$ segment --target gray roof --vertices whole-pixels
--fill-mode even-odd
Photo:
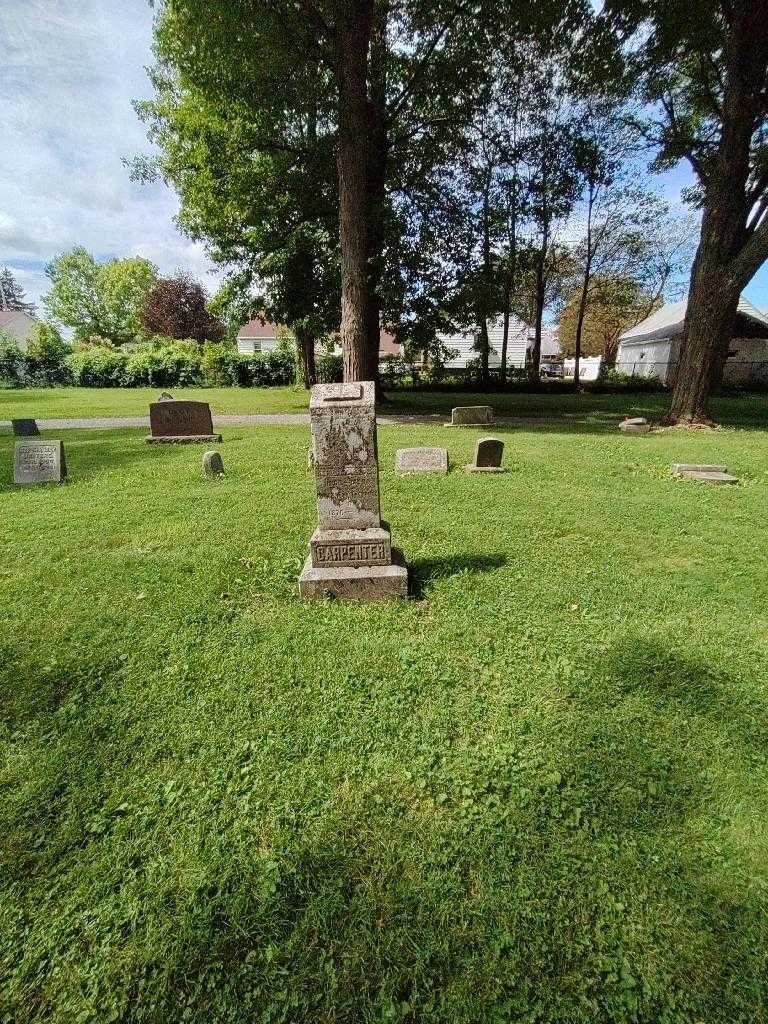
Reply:
[[[671,338],[682,334],[688,299],[663,306],[640,323],[621,334],[620,341],[624,343],[642,343],[654,340]],[[742,296],[738,304],[738,312],[761,326],[768,328],[768,316]]]

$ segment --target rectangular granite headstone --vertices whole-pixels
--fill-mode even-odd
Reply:
[[[484,425],[492,423],[494,418],[492,406],[467,406],[465,407],[456,407],[452,409],[451,421],[450,426]]]
[[[398,474],[421,473],[447,474],[448,470],[448,454],[446,448],[434,447],[419,447],[417,448],[400,449],[396,451],[395,470]]]
[[[21,437],[26,437],[39,436],[40,433],[35,419],[29,418],[16,418],[11,420],[13,435]]]
[[[221,440],[221,434],[214,434],[210,407],[208,403],[189,400],[164,399],[150,404],[150,417],[151,435],[145,439],[150,443],[201,443]]]
[[[14,450],[14,483],[22,486],[50,483],[62,483],[66,478],[66,465],[63,442],[59,440],[26,440],[16,442]]]
[[[375,403],[375,387],[372,381],[350,384],[316,385],[312,390],[310,413],[318,524],[310,540],[310,553],[299,580],[300,596],[307,598],[335,597],[362,600],[380,600],[407,596],[408,572],[400,554],[392,549],[390,530],[380,519]]]

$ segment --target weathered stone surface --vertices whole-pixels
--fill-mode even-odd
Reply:
[[[734,484],[738,483],[738,478],[725,472],[699,471],[690,471],[679,475],[685,478],[704,482],[717,485]]]
[[[66,479],[67,473],[63,442],[58,440],[26,440],[16,442],[14,450],[14,483],[20,485],[31,485],[49,483],[61,483]]]
[[[214,434],[210,407],[207,403],[188,400],[177,401],[164,395],[159,401],[150,404],[150,417],[151,435],[146,440],[151,443],[188,443],[221,442],[221,434]]]
[[[351,567],[317,568],[312,566],[311,554],[307,560],[299,580],[299,592],[301,597],[307,599],[321,599],[331,597],[347,600],[378,601],[406,598],[408,594],[408,571],[401,553],[396,549],[392,549],[392,564]]]
[[[11,420],[12,430],[14,435],[24,437],[35,436],[39,436],[39,430],[35,419],[29,418],[17,418]]]
[[[310,553],[299,579],[299,593],[302,598],[315,599],[331,596],[351,600],[386,600],[408,596],[408,571],[401,554],[392,550],[389,527],[380,520],[375,404],[375,389],[373,381],[341,385],[318,385],[313,388],[310,406],[312,444],[307,463],[314,468],[317,497],[318,525],[310,540]]]
[[[466,406],[464,407],[456,407],[452,409],[451,421],[450,426],[460,426],[483,425],[492,423],[494,419],[493,409],[489,406]]]
[[[672,464],[672,474],[678,476],[682,476],[688,473],[696,472],[715,473],[726,473],[728,468],[724,465],[702,464]]]
[[[640,434],[650,432],[651,427],[647,420],[641,417],[626,418],[619,423],[619,429],[625,433],[633,433]]]
[[[485,473],[495,473],[506,472],[501,465],[504,447],[502,440],[490,437],[478,439],[475,448],[474,461],[464,468],[469,472]]]
[[[324,530],[316,529],[310,540],[311,563],[314,568],[323,568],[343,566],[386,565],[391,564],[391,537],[389,529],[383,526],[369,528],[365,530]]]
[[[363,529],[380,526],[379,487],[376,441],[375,388],[372,381],[350,384],[327,384],[313,386],[310,407],[319,528],[325,530]]]
[[[448,470],[448,454],[446,448],[434,447],[419,447],[397,450],[395,461],[395,471],[400,474],[423,473],[446,474]]]
[[[217,478],[224,475],[224,466],[222,457],[219,452],[214,450],[204,453],[202,461],[203,470],[206,477],[211,478]]]
[[[307,454],[307,468],[310,470],[314,468],[314,453],[311,447]]]

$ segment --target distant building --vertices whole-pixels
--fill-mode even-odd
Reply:
[[[22,351],[26,352],[29,338],[32,329],[37,322],[36,318],[24,311],[12,310],[0,310],[0,330],[15,339]]]
[[[510,319],[507,346],[507,367],[525,368],[534,344],[535,336],[535,328],[513,315]],[[446,348],[455,352],[455,356],[444,363],[447,369],[463,369],[471,362],[479,359],[479,354],[475,346],[479,332],[458,332],[453,334],[439,334],[438,338]],[[489,352],[489,369],[499,368],[501,364],[501,351],[503,340],[503,317],[488,322]],[[556,331],[544,326],[542,330],[541,355],[542,359],[551,359],[560,356],[560,348]]]
[[[280,329],[277,325],[257,317],[241,327],[237,335],[237,351],[242,354],[253,354],[263,352],[272,352],[277,350],[279,342],[278,333]]]
[[[669,385],[674,382],[687,305],[686,300],[664,306],[636,326],[621,334],[617,355],[616,370],[635,376],[654,377]],[[730,384],[768,383],[768,316],[742,296],[739,301],[735,327],[724,369],[723,380]]]

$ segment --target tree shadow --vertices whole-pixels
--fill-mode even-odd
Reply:
[[[424,598],[431,585],[442,579],[461,574],[472,575],[500,568],[506,564],[508,560],[505,554],[498,553],[490,555],[456,555],[439,558],[417,558],[409,562],[410,574],[410,593],[413,598],[419,600]]]

